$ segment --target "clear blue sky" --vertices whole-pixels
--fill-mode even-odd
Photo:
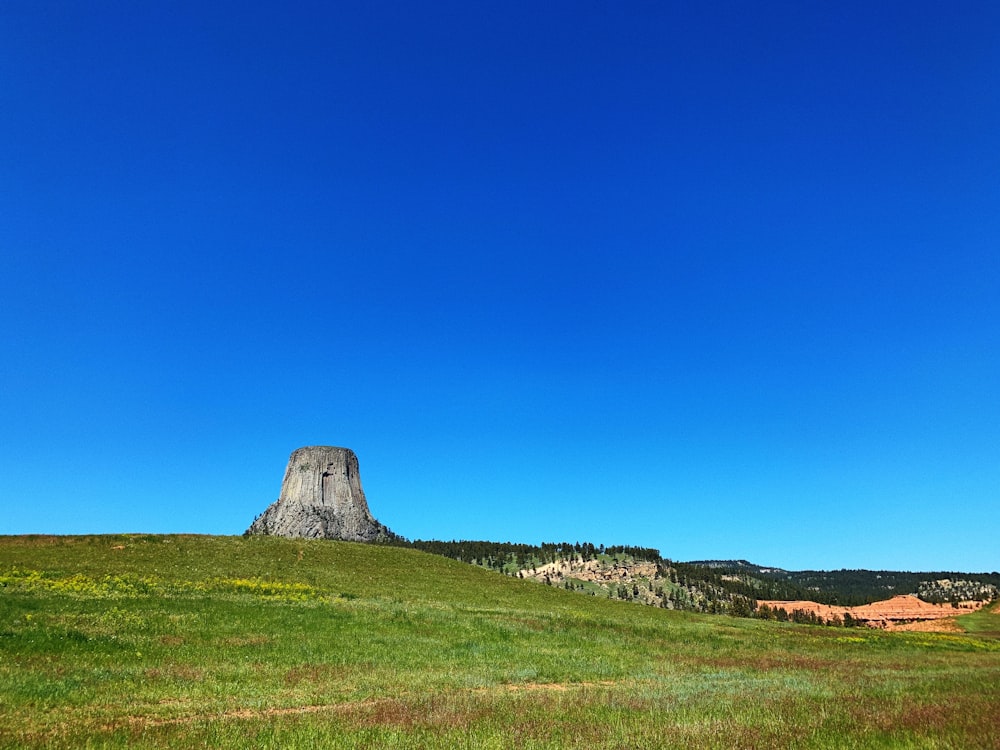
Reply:
[[[739,558],[786,567],[994,570],[1000,567],[1000,9],[995,2],[731,3],[457,2],[269,3],[4,0],[0,19],[0,533],[185,532],[238,535],[277,495],[288,454],[302,444],[344,445],[357,451],[370,506],[378,519],[409,538],[591,541],[655,546],[672,559]]]

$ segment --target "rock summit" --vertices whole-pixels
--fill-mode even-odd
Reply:
[[[389,541],[398,537],[372,516],[361,485],[358,459],[352,450],[340,447],[310,446],[296,449],[291,455],[284,476],[279,499],[258,516],[247,530],[245,535],[269,535],[298,538],[320,538],[364,542]]]

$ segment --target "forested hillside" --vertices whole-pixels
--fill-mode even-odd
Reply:
[[[608,598],[630,600],[671,609],[752,616],[758,600],[809,600],[831,605],[856,606],[887,599],[900,594],[913,594],[933,603],[975,599],[985,601],[996,598],[1000,589],[1000,573],[912,572],[855,570],[817,571],[792,571],[758,565],[742,560],[671,561],[654,548],[624,545],[597,545],[587,542],[546,542],[539,545],[475,540],[450,541],[416,540],[405,545],[516,576],[534,578],[548,584]]]
[[[987,601],[996,597],[1000,584],[1000,573],[941,572],[906,572],[878,570],[790,571],[753,565],[744,561],[701,561],[691,564],[700,569],[710,569],[727,576],[749,576],[757,581],[758,599],[787,599],[810,600],[825,604],[856,606],[886,599],[901,594],[915,594],[925,601],[937,603],[967,600]]]

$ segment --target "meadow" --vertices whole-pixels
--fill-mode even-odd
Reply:
[[[388,747],[395,748],[1000,748],[1000,615],[995,608],[962,618],[968,633],[898,633],[801,625],[670,611],[569,592],[410,549],[321,541],[231,537],[122,535],[79,537],[0,537],[0,748]]]

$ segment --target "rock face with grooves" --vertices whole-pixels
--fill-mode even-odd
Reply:
[[[269,535],[300,538],[321,538],[363,542],[389,541],[398,537],[373,518],[361,486],[358,460],[352,449],[324,446],[308,446],[294,451],[289,459],[278,500],[253,522],[245,535]]]

